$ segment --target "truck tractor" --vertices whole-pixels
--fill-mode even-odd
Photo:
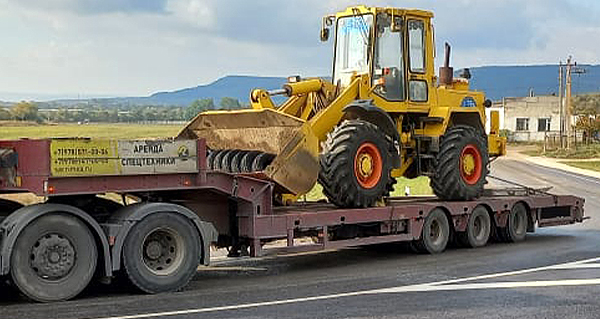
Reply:
[[[469,91],[468,77],[455,79],[450,63],[450,46],[446,43],[444,64],[437,77],[434,70],[435,51],[433,13],[421,10],[372,7],[359,5],[323,18],[320,39],[327,42],[334,33],[333,69],[331,80],[291,76],[282,88],[274,90],[254,89],[250,95],[251,109],[232,111],[210,111],[199,114],[178,135],[178,139],[205,138],[210,149],[207,159],[208,169],[247,174],[274,181],[277,202],[288,204],[311,190],[318,181],[329,201],[343,208],[376,206],[391,193],[398,177],[414,178],[428,175],[433,192],[442,200],[472,200],[482,195],[490,158],[505,155],[506,141],[499,134],[498,112],[491,112],[491,131],[487,135],[485,108],[492,105],[482,92]],[[286,100],[278,105],[272,100],[273,96],[287,96]]]

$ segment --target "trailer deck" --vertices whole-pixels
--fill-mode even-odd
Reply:
[[[13,273],[15,251],[19,252],[19,235],[41,218],[67,215],[82,222],[96,238],[101,272],[107,279],[127,265],[123,262],[131,232],[153,215],[168,215],[167,224],[179,216],[192,222],[202,244],[199,251],[193,252],[204,265],[210,262],[210,244],[230,248],[231,256],[248,254],[254,256],[324,250],[383,243],[414,242],[422,252],[437,253],[443,251],[452,233],[464,237],[474,228],[472,218],[483,211],[489,218],[487,233],[506,241],[524,240],[525,232],[534,232],[535,228],[573,224],[584,222],[584,199],[574,196],[556,196],[541,190],[518,188],[489,190],[485,196],[473,201],[442,201],[434,197],[413,197],[387,198],[383,206],[358,209],[341,209],[325,202],[300,202],[286,206],[274,205],[274,183],[261,178],[261,174],[243,175],[208,170],[206,163],[206,146],[203,140],[187,142],[183,158],[180,154],[150,154],[150,160],[135,154],[131,158],[96,147],[105,144],[78,140],[73,142],[76,147],[60,152],[77,155],[62,159],[57,167],[55,140],[16,140],[0,142],[0,193],[30,192],[48,199],[46,203],[21,208],[17,205],[1,203],[0,222],[0,276]],[[28,291],[26,282],[20,289],[33,300],[46,301],[69,299],[78,293],[75,289],[55,296],[38,295],[36,290]],[[125,141],[117,145],[128,155],[128,147],[143,151],[159,151],[155,141]],[[107,193],[113,193],[137,198],[137,204],[123,206],[96,196]],[[169,291],[188,282],[180,278],[177,286],[141,285],[140,289],[149,292]],[[424,247],[424,240],[434,235],[444,231],[445,240],[440,247]],[[185,168],[155,166],[182,161]],[[123,169],[119,164],[140,163],[141,167]],[[39,239],[52,250],[56,240]],[[284,240],[285,246],[265,245],[276,240]],[[483,246],[487,241],[487,236],[482,242],[474,243],[472,247]],[[196,267],[190,267],[185,276],[192,276]],[[308,244],[298,238],[313,238],[313,243]],[[88,174],[84,172],[95,170],[106,173]],[[64,243],[69,251],[78,247]],[[520,208],[522,213],[520,221],[515,219]],[[92,154],[91,159],[77,154]],[[60,145],[72,145],[67,141],[61,141]],[[181,144],[169,145],[165,150]],[[92,166],[99,162],[106,166]],[[32,253],[40,251],[34,246]],[[60,233],[61,228],[52,231]]]

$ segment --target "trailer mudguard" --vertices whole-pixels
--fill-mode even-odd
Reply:
[[[169,203],[154,203],[144,202],[123,207],[113,214],[108,222],[107,226],[114,225],[118,225],[118,229],[115,234],[114,243],[111,254],[112,258],[112,268],[115,272],[121,268],[121,254],[125,240],[129,232],[134,225],[148,215],[156,213],[178,213],[191,220],[198,231],[200,235],[202,244],[201,264],[208,265],[210,261],[210,244],[217,241],[218,233],[212,223],[202,221],[194,212],[183,206]]]
[[[98,256],[103,256],[104,264],[103,275],[108,276],[112,276],[112,269],[110,259],[110,251],[107,237],[98,223],[88,214],[82,210],[73,206],[62,204],[43,203],[23,207],[17,210],[4,219],[0,225],[0,275],[7,275],[10,271],[10,259],[12,254],[12,250],[20,233],[32,222],[36,219],[42,216],[54,213],[61,213],[71,215],[80,219],[89,227],[97,242],[99,251]]]

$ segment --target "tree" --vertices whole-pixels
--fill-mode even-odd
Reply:
[[[213,110],[215,106],[214,107],[214,103],[213,99],[199,99],[197,100],[196,100],[187,107],[185,111],[185,116],[187,120],[189,120],[193,118],[198,114],[207,110]]]
[[[233,110],[242,108],[240,103],[237,99],[229,97],[222,97],[220,101],[220,105],[221,109],[228,110]]]
[[[589,142],[589,138],[597,136],[600,129],[600,94],[590,94],[588,95],[580,95],[573,97],[572,101],[573,113],[577,118],[575,128],[577,130],[583,131],[586,142]]]
[[[25,121],[35,121],[39,119],[38,114],[38,109],[37,105],[33,102],[22,101],[16,104],[13,107],[11,111],[12,115],[18,120]]]

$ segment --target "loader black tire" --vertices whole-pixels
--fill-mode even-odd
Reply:
[[[250,151],[245,154],[241,159],[240,166],[240,172],[243,173],[251,173],[252,171],[253,163],[255,159],[262,152],[256,151]]]
[[[424,222],[420,238],[412,243],[413,249],[419,253],[428,254],[438,254],[443,252],[446,248],[450,239],[450,225],[447,217],[444,211],[440,208],[436,208],[430,212]]]
[[[469,217],[467,228],[464,232],[457,233],[457,238],[461,246],[472,248],[484,247],[487,244],[490,237],[492,226],[491,218],[486,208],[482,206],[477,206],[473,211]]]
[[[122,255],[124,269],[131,283],[140,290],[147,293],[159,293],[179,290],[187,285],[196,272],[200,259],[201,249],[198,231],[187,218],[175,213],[164,212],[149,215],[133,226],[125,240]]]
[[[319,181],[323,188],[323,192],[330,202],[339,207],[347,208],[362,207],[373,207],[377,201],[389,195],[396,181],[391,175],[392,168],[392,158],[391,151],[393,147],[390,138],[374,124],[360,120],[345,121],[334,129],[325,142],[320,157],[320,166]],[[367,170],[363,166],[363,156],[367,156]]]
[[[88,285],[94,275],[98,258],[97,247],[94,237],[86,225],[76,217],[60,213],[52,213],[38,218],[28,225],[19,235],[11,256],[11,277],[12,281],[24,295],[35,301],[42,302],[64,301],[75,297]]]
[[[220,153],[222,151],[218,150],[213,150],[211,151],[210,151],[206,159],[207,167],[207,169],[212,170],[214,170],[215,169],[214,164],[216,155]]]
[[[222,157],[221,164],[221,170],[225,172],[232,173],[233,173],[233,169],[232,164],[234,156],[235,158],[239,153],[243,152],[240,150],[231,150],[227,152],[227,154]]]
[[[489,160],[487,139],[484,133],[471,126],[460,125],[449,128],[445,134],[441,137],[440,146],[440,150],[435,161],[434,175],[431,179],[430,184],[436,196],[444,200],[474,200],[482,195],[486,183],[486,178],[489,172],[488,167]],[[463,164],[468,160],[471,165]]]
[[[266,153],[260,153],[260,154],[256,156],[253,162],[252,167],[252,172],[257,172],[264,171],[271,163],[275,157],[275,155]]]
[[[230,151],[228,150],[221,150],[217,151],[215,156],[212,159],[212,170],[221,170],[221,165],[223,157]]]
[[[230,164],[231,172],[234,173],[241,173],[241,161],[244,156],[249,152],[246,151],[240,151],[234,155],[231,160]]]

